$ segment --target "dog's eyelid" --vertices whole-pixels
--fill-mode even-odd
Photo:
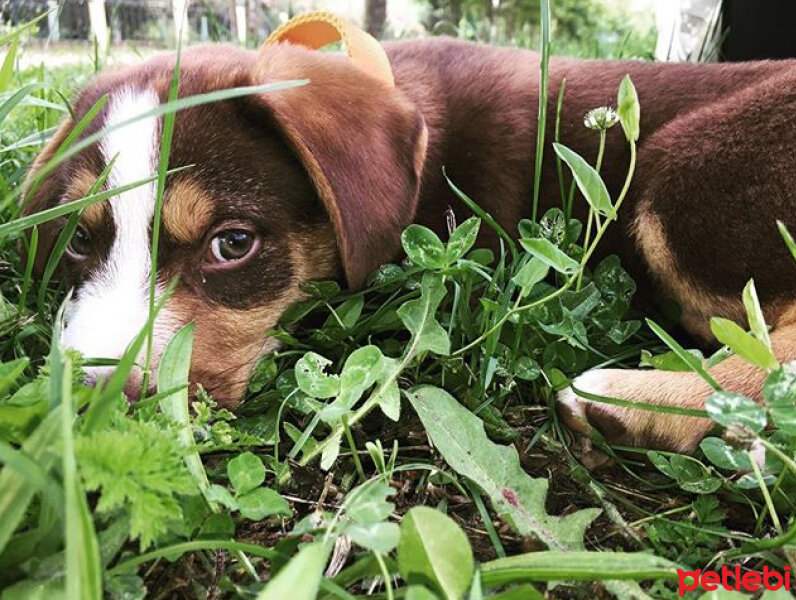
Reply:
[[[267,235],[268,231],[262,227],[256,225],[250,221],[243,219],[220,219],[207,229],[206,238],[210,240],[221,232],[232,230],[240,230],[249,232],[256,235]]]

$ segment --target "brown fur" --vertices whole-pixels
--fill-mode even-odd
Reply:
[[[446,234],[446,208],[451,207],[460,223],[470,211],[450,190],[442,174],[443,166],[452,180],[511,232],[530,211],[535,144],[539,62],[536,53],[439,39],[386,44],[398,87],[393,90],[340,57],[279,43],[256,54],[224,47],[198,47],[183,53],[180,95],[286,79],[309,78],[307,86],[191,109],[177,116],[171,166],[196,165],[184,175],[191,192],[176,195],[164,217],[170,242],[164,251],[162,279],[181,274],[181,287],[172,302],[172,312],[198,324],[193,378],[232,400],[239,398],[252,361],[263,352],[263,335],[289,303],[301,297],[297,285],[308,278],[344,275],[351,287],[361,286],[370,270],[400,253],[399,234],[413,220]],[[629,72],[638,90],[643,113],[637,171],[627,201],[598,254],[618,253],[639,285],[641,302],[663,296],[677,300],[683,308],[683,324],[692,335],[709,341],[708,317],[743,318],[739,297],[745,281],[754,276],[766,316],[778,326],[772,337],[783,359],[796,357],[793,329],[796,271],[775,230],[775,218],[795,229],[793,153],[796,63],[784,61],[726,65],[704,65],[553,59],[550,64],[549,114],[553,115],[561,81],[567,79],[561,126],[561,141],[592,161],[597,152],[597,134],[582,127],[583,113],[596,106],[614,104],[620,79]],[[195,257],[205,242],[210,219],[186,220],[193,202],[202,195],[212,203],[213,219],[251,218],[266,232],[262,257],[231,278],[216,272],[200,280]],[[649,417],[649,413],[588,404],[588,416],[613,439],[687,449],[703,434],[707,423],[683,425],[683,417]],[[631,371],[605,371],[606,395],[700,408],[708,392],[691,374]],[[104,93],[123,85],[151,85],[164,99],[174,58],[161,56],[142,65],[100,78],[76,103],[79,116]],[[628,168],[627,146],[619,126],[609,131],[602,173],[615,198]],[[730,389],[758,395],[762,375],[734,358],[716,367],[715,377]],[[548,146],[544,156],[541,211],[559,203],[555,159]],[[57,190],[76,170],[61,172],[32,206],[36,211],[55,199]],[[101,167],[88,151],[81,161],[94,174]],[[481,244],[496,244],[494,232],[482,227]],[[584,202],[577,202],[576,217],[584,218]],[[211,365],[225,355],[220,371]]]
[[[183,244],[195,242],[203,237],[212,222],[214,209],[213,200],[202,189],[198,183],[190,179],[186,178],[172,184],[163,205],[163,225],[176,241]]]

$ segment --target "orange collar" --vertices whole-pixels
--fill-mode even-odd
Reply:
[[[329,12],[310,12],[291,19],[275,30],[264,43],[263,47],[281,42],[289,42],[317,50],[322,47],[338,41],[342,42],[351,61],[358,67],[391,87],[395,87],[393,73],[388,59],[380,43],[370,35],[352,23]]]

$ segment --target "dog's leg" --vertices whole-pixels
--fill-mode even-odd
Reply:
[[[712,427],[712,420],[628,408],[578,398],[572,389],[568,388],[559,395],[559,412],[571,428],[587,436],[594,427],[612,443],[687,452],[692,451]],[[697,373],[647,370],[596,369],[587,372],[574,380],[573,386],[585,392],[647,404],[702,409],[713,390]],[[740,393],[759,401],[766,372],[733,355],[712,369],[710,374],[724,390]],[[774,330],[771,337],[775,353],[781,362],[796,360],[796,324]]]
[[[796,360],[796,268],[776,229],[775,219],[782,219],[791,230],[796,230],[796,199],[791,192],[796,186],[793,168],[776,149],[790,147],[794,131],[793,122],[783,120],[783,105],[796,110],[796,95],[792,91],[796,76],[784,70],[779,76],[768,79],[675,119],[644,141],[639,151],[637,201],[631,210],[632,235],[628,236],[629,255],[641,257],[661,294],[677,301],[682,310],[682,324],[693,337],[711,343],[710,318],[717,315],[744,324],[746,320],[741,293],[748,279],[754,278],[766,321],[775,329],[771,338],[780,361]],[[586,434],[595,426],[611,442],[691,452],[712,426],[711,420],[618,407],[604,403],[582,402],[570,388],[558,396],[566,422]],[[600,395],[644,403],[702,409],[712,389],[695,373],[605,369],[590,371],[575,380],[574,387]],[[766,373],[733,356],[710,371],[722,388],[759,399]]]

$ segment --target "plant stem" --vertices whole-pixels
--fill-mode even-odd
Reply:
[[[189,552],[201,550],[236,550],[271,560],[282,556],[281,553],[271,548],[249,543],[217,539],[219,540],[200,540],[176,544],[141,554],[119,563],[106,572],[111,575],[128,571],[141,564],[164,557],[171,557]]]
[[[344,425],[336,426],[330,435],[302,458],[299,464],[305,467],[310,461],[324,450],[334,438],[344,432],[344,427],[349,427],[356,424],[378,405],[378,400],[388,386],[396,380],[399,375],[413,359],[415,355],[420,336],[414,336],[410,345],[401,361],[395,369],[374,391],[365,403],[358,409],[354,412]]]
[[[598,154],[595,168],[598,174],[600,172],[604,154],[607,130],[601,128]],[[590,208],[587,220],[587,225],[583,247],[585,248],[589,246],[592,224],[593,220],[597,219],[594,209]],[[586,264],[584,259],[581,262],[576,288],[576,292],[580,290],[582,281],[582,277]]]
[[[560,125],[563,101],[566,85],[566,77],[561,81],[556,108],[556,116],[554,137],[555,143],[560,143]],[[561,198],[563,210],[566,212],[567,204],[567,193],[565,187],[563,165],[561,158],[556,154],[556,163],[559,186],[559,191]]]
[[[358,455],[357,449],[355,443],[351,430],[344,416],[342,422],[343,429],[352,454],[353,461],[360,480],[364,482],[367,478]]]
[[[631,161],[624,185],[615,205],[605,220],[598,228],[597,233],[590,247],[584,255],[581,267],[557,290],[540,299],[525,305],[516,305],[508,311],[491,328],[474,340],[451,354],[452,357],[457,356],[478,345],[501,327],[510,318],[515,314],[537,307],[561,295],[576,282],[578,276],[585,264],[592,255],[611,222],[615,217],[628,192],[636,166],[636,142],[630,141]]]
[[[394,596],[389,572],[382,556],[380,552],[373,552],[374,556],[378,564],[383,577],[384,581],[386,596],[386,600],[394,600]]]
[[[541,36],[540,45],[540,73],[539,100],[534,180],[532,214],[532,220],[536,223],[538,211],[538,204],[540,193],[547,111],[548,91],[548,73],[550,38],[550,0],[541,0],[540,5]]]
[[[777,532],[780,536],[784,533],[777,513],[768,489],[763,479],[761,471],[759,466],[752,451],[748,449],[747,453],[751,466],[756,478],[762,495],[771,517],[772,522]]]
[[[744,545],[737,549],[731,550],[723,555],[729,559],[743,557],[753,552],[758,552],[768,550],[775,550],[783,547],[793,542],[796,537],[796,525],[792,524],[788,530],[775,537],[767,539],[759,539],[754,542]],[[771,451],[774,454],[796,475],[796,462],[789,456],[783,452],[774,444],[762,437],[758,437],[757,440],[767,451]],[[785,550],[785,554],[792,568],[796,569],[796,566],[789,551]],[[757,464],[752,460],[753,468]]]
[[[590,241],[592,225],[595,216],[594,209],[590,207],[587,219],[587,223],[584,241],[584,248],[588,246]],[[578,274],[576,286],[576,291],[580,291],[581,287],[583,273],[585,269],[585,253],[581,260],[580,266],[578,270]]]

